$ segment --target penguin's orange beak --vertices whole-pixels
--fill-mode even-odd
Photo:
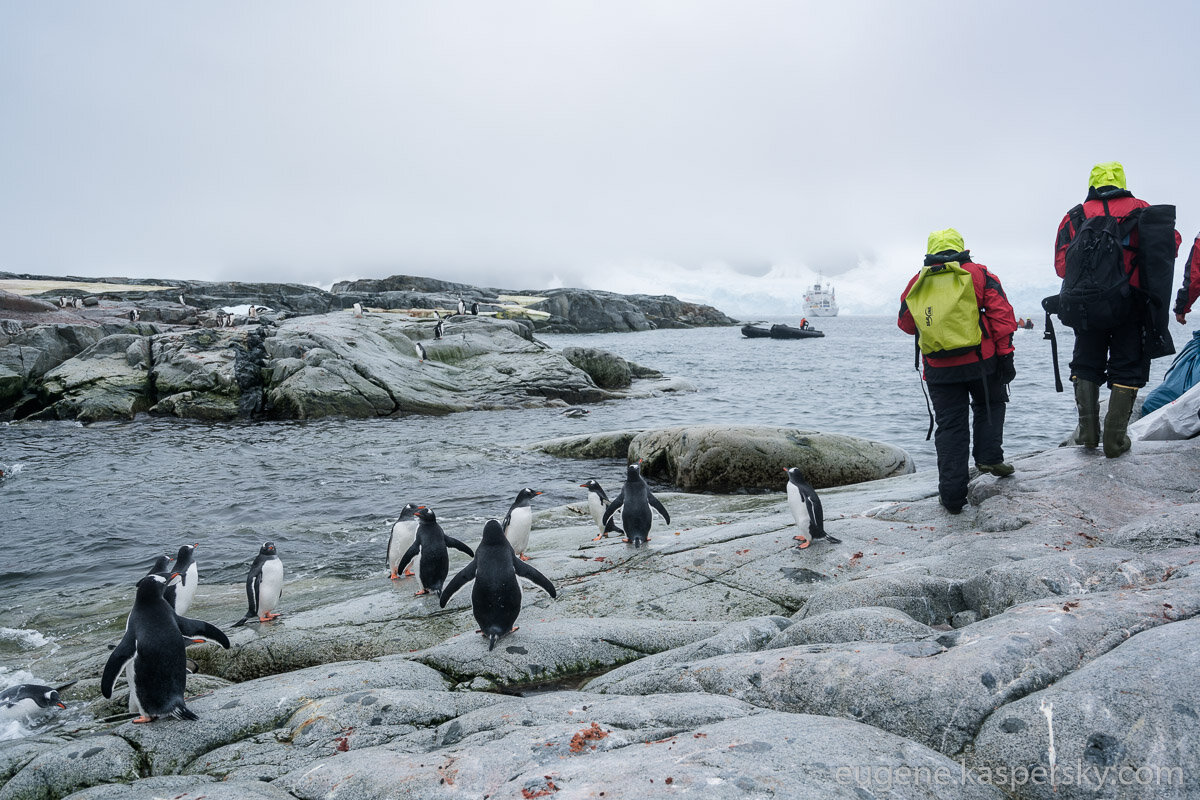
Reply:
[[[63,702],[59,701],[55,704],[60,708],[65,709],[67,708],[65,704]]]
[[[580,484],[579,487],[582,488],[588,488],[587,485],[588,484]]]
[[[536,490],[535,495],[541,495],[545,493],[542,491],[537,491]]]

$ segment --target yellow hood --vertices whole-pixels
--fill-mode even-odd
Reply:
[[[1121,189],[1127,189],[1125,172],[1123,166],[1120,162],[1113,161],[1096,164],[1092,169],[1089,180],[1089,188],[1097,188],[1105,186],[1115,186]]]
[[[952,228],[931,232],[928,237],[926,254],[936,254],[946,250],[950,250],[956,253],[965,250],[964,239],[958,231]]]

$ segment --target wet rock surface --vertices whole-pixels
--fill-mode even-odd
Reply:
[[[1194,743],[1200,732],[1195,681],[1200,552],[1189,526],[1200,479],[1200,442],[1143,443],[1117,461],[1069,447],[1018,459],[1013,478],[977,477],[965,513],[951,517],[937,506],[935,476],[925,472],[822,491],[828,531],[843,541],[797,550],[784,496],[660,494],[674,523],[656,521],[648,548],[631,550],[615,538],[599,541],[583,507],[538,510],[528,555],[558,588],[557,600],[530,588],[515,630],[488,652],[463,590],[442,610],[434,599],[412,597],[414,579],[346,581],[343,599],[306,605],[294,596],[279,622],[235,630],[230,652],[206,644],[189,651],[204,671],[238,683],[192,675],[194,722],[163,720],[145,726],[85,719],[34,738],[0,744],[1,798],[188,796],[303,797],[664,797],[685,790],[708,797],[1194,797],[1200,790]],[[1158,783],[1085,789],[1062,778],[1067,764],[1126,769],[1126,779],[1166,769]],[[46,656],[67,678],[99,670],[111,633]],[[238,614],[240,586],[229,586],[228,598],[204,610],[215,620]],[[1057,784],[1039,780],[1054,766]]]

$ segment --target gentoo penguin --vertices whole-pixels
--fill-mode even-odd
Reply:
[[[262,545],[258,554],[251,565],[246,578],[246,592],[248,603],[248,611],[242,619],[234,623],[234,627],[243,625],[249,620],[256,617],[259,622],[271,621],[281,615],[272,613],[282,595],[283,577],[283,567],[272,542],[267,542]]]
[[[66,689],[74,685],[78,681],[71,681],[58,687],[35,684],[17,684],[0,691],[0,719],[11,720],[25,719],[47,709],[55,707],[62,709],[67,708],[58,695]]]
[[[198,641],[218,641],[228,648],[228,640],[221,631],[209,623],[178,616],[164,598],[163,593],[169,579],[159,574],[149,574],[138,582],[134,605],[128,617],[124,637],[111,653],[104,669],[101,686],[103,696],[111,699],[116,678],[133,661],[133,684],[130,690],[140,714],[135,723],[148,722],[159,716],[168,715],[180,719],[198,719],[184,702],[187,667],[185,652],[186,637],[201,637]]]
[[[611,532],[625,533],[615,523],[615,519],[610,518],[606,524],[604,518],[606,508],[610,501],[605,491],[596,480],[590,479],[579,487],[588,489],[588,506],[592,517],[599,530],[599,534],[592,540],[596,541],[606,537]]]
[[[523,561],[529,560],[525,553],[528,546],[532,522],[532,513],[531,502],[532,498],[543,493],[527,487],[518,492],[507,513],[502,523],[502,528],[507,539],[518,557]]]
[[[462,297],[460,296],[457,303],[457,313],[460,315],[464,315],[466,311],[465,303]]]
[[[604,521],[606,525],[613,520],[617,509],[621,510],[625,536],[624,541],[634,544],[635,548],[639,548],[643,542],[649,541],[649,534],[652,524],[652,508],[661,514],[666,523],[670,524],[670,515],[650,490],[641,474],[641,460],[636,463],[628,465],[626,479],[621,491],[605,511]]]
[[[392,525],[387,547],[387,562],[390,569],[390,578],[397,581],[401,576],[397,567],[402,557],[415,541],[416,533],[419,523],[416,514],[420,507],[410,502],[402,508],[398,521]],[[420,554],[414,556],[413,561],[404,572],[404,576],[412,576],[419,567]]]
[[[362,318],[363,314],[362,306],[360,302],[355,302],[353,305],[353,313],[354,317],[358,318]]]
[[[565,408],[561,413],[562,415],[568,417],[577,418],[587,416],[590,412],[589,410],[576,406]]]
[[[427,352],[424,346],[419,342],[414,342],[414,349],[417,355],[420,364],[427,359]]]
[[[58,304],[59,304],[60,308],[66,308],[68,304],[65,296],[60,296]]]
[[[821,501],[813,487],[807,482],[799,468],[784,468],[788,476],[787,492],[789,508],[801,533],[793,538],[800,541],[799,548],[804,549],[817,539],[824,539],[833,544],[840,544],[841,540],[827,534],[823,526],[823,511]]]
[[[470,307],[470,311],[472,315],[478,315],[479,311],[479,304],[477,301],[473,301]]]
[[[174,586],[174,594],[173,607],[178,615],[185,615],[194,600],[198,582],[198,567],[194,557],[194,551],[198,544],[184,544],[179,549],[175,560],[174,571],[180,573],[180,582]]]
[[[129,310],[128,315],[129,321],[133,322],[137,322],[140,318],[140,313],[138,309],[134,308]]]
[[[440,340],[444,331],[444,320],[439,318],[434,328],[434,340]]]
[[[253,304],[249,304],[247,313],[248,319],[257,319],[258,313],[258,308]]]
[[[76,308],[83,308],[84,304],[82,298],[76,297],[73,301],[73,306]]]
[[[396,570],[402,570],[419,553],[421,557],[418,574],[423,588],[415,593],[415,597],[432,592],[440,595],[449,570],[448,546],[453,547],[473,557],[475,553],[466,544],[446,534],[437,522],[435,512],[430,508],[421,506],[417,512],[419,523],[416,533],[415,540],[405,553]]]
[[[541,572],[517,558],[503,531],[502,524],[491,518],[485,525],[481,541],[472,561],[452,578],[441,593],[440,605],[443,609],[453,594],[470,580],[475,580],[472,592],[472,610],[481,632],[489,641],[489,652],[499,638],[515,630],[514,624],[520,612],[523,595],[517,576],[531,580],[553,597],[557,597],[555,587]]]

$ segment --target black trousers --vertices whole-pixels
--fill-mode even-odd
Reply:
[[[1003,432],[1008,388],[994,373],[967,381],[947,383],[927,383],[936,421],[934,438],[939,470],[939,494],[944,504],[952,508],[966,505],[970,455],[979,464],[996,464],[1003,461]],[[973,416],[973,426],[969,418],[968,408]],[[975,432],[972,445],[971,427]]]
[[[1133,319],[1110,329],[1100,330],[1077,331],[1070,368],[1073,376],[1101,385],[1114,383],[1139,388],[1146,384],[1149,378],[1150,360],[1144,353],[1141,319]]]

